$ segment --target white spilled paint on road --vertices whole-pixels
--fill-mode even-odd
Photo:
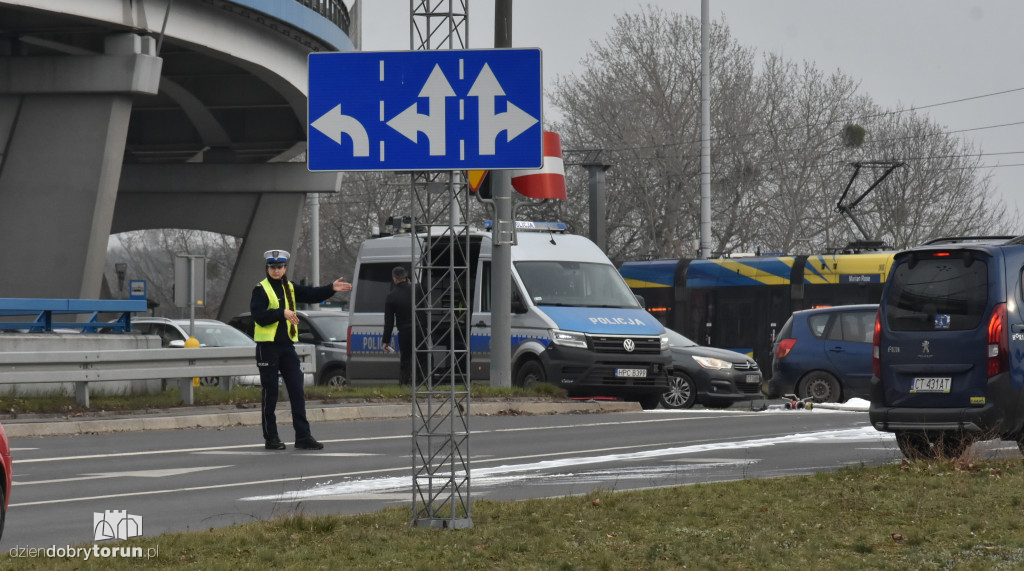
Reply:
[[[756,448],[795,443],[868,442],[876,443],[891,442],[895,439],[892,434],[879,432],[869,426],[859,428],[801,433],[779,437],[701,444],[625,453],[609,454],[581,457],[571,457],[520,464],[514,464],[472,469],[472,481],[475,486],[493,485],[531,477],[539,471],[563,469],[578,469],[583,466],[615,462],[622,462],[703,453]],[[295,501],[353,494],[380,492],[409,488],[410,476],[364,479],[318,485],[310,489],[271,495],[246,497],[240,499],[250,501]],[[673,470],[680,471],[681,467],[673,466]],[[716,459],[719,465],[722,459]]]

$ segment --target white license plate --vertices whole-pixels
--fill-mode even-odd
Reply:
[[[751,384],[759,383],[761,379],[759,375],[755,374],[750,374],[746,375],[746,383]]]
[[[912,385],[910,391],[912,393],[949,393],[951,388],[952,377],[915,377],[912,381]]]
[[[647,369],[625,369],[621,368],[615,370],[615,377],[647,377]]]

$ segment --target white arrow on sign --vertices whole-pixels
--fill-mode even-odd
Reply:
[[[502,113],[495,113],[495,98],[506,94],[487,63],[485,63],[480,73],[469,91],[467,95],[478,97],[479,113],[479,155],[495,155],[496,139],[500,131],[506,131],[507,141],[511,141],[527,129],[539,121],[510,102],[507,103],[507,111]]]
[[[310,124],[319,131],[337,143],[341,144],[342,134],[347,134],[353,140],[353,155],[357,157],[366,157],[370,155],[368,134],[360,122],[356,118],[341,114],[341,105],[340,104]]]
[[[417,133],[422,132],[427,136],[429,143],[429,155],[434,156],[446,155],[446,121],[445,98],[455,96],[455,92],[441,70],[439,64],[435,66],[417,97],[426,97],[428,101],[428,115],[418,113],[416,102],[386,123],[388,125],[413,142],[417,142]]]

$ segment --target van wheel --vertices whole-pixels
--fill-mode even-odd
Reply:
[[[515,386],[525,389],[533,389],[537,384],[546,382],[546,377],[543,368],[540,363],[534,360],[529,360],[521,365],[515,376]]]
[[[834,375],[824,371],[814,371],[804,376],[800,381],[798,385],[797,394],[800,400],[810,400],[817,403],[828,402],[840,402],[841,395],[839,382]]]
[[[343,367],[338,367],[329,370],[322,374],[320,380],[319,384],[323,386],[340,387],[347,387],[349,383],[345,373],[347,373]]]
[[[676,375],[669,376],[668,390],[660,396],[660,402],[663,407],[667,409],[687,409],[692,407],[696,400],[696,386],[694,381],[690,377],[680,372],[677,377]]]

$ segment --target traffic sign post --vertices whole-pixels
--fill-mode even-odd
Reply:
[[[310,53],[309,58],[308,115],[310,121],[307,165],[310,171],[517,169],[539,168],[542,163],[542,79],[540,49],[489,49],[431,51]]]

